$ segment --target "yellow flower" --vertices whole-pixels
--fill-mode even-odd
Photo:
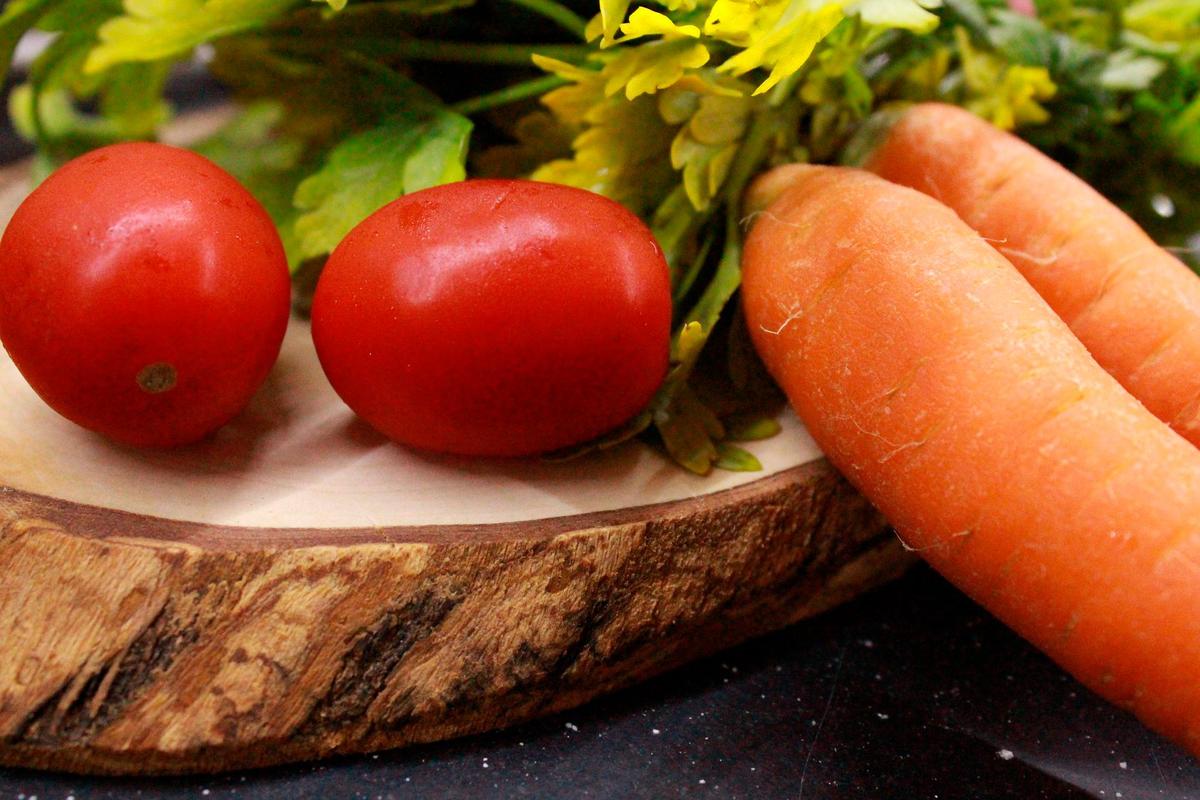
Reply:
[[[811,55],[815,47],[844,17],[840,2],[810,2],[806,0],[717,0],[705,23],[704,33],[745,48],[719,66],[720,70],[739,76],[759,67],[770,69],[769,77],[753,92],[760,95],[801,68]]]
[[[989,54],[977,51],[972,46],[966,32],[960,28],[955,31],[956,42],[961,56],[964,81],[969,96],[965,107],[1003,129],[1010,130],[1022,124],[1045,122],[1050,114],[1039,102],[1053,97],[1058,89],[1045,68],[1009,64]]]
[[[673,40],[683,38],[699,39],[700,33],[699,28],[693,25],[677,25],[666,15],[641,6],[633,12],[628,21],[620,25],[620,31],[625,35],[616,42],[624,42],[644,36],[651,35],[661,35],[666,40]]]
[[[619,26],[619,31],[625,36],[610,43],[619,44],[647,36],[660,36],[658,40],[622,49],[604,66],[605,92],[611,95],[624,89],[626,97],[631,100],[643,94],[650,94],[670,86],[680,80],[688,70],[699,68],[709,61],[709,51],[698,41],[700,30],[694,25],[678,25],[662,13],[641,7],[634,11],[629,20]]]
[[[563,123],[576,128],[584,127],[586,114],[606,96],[604,90],[604,79],[600,71],[585,69],[566,62],[540,55],[533,55],[533,61],[539,68],[573,82],[549,92],[542,97],[541,101]]]
[[[601,46],[607,46],[613,43],[615,36],[627,13],[631,0],[600,0],[599,4],[600,12],[587,27],[585,34],[589,41],[597,37],[602,37]]]
[[[578,131],[572,143],[573,157],[548,162],[533,173],[534,179],[562,183],[595,191],[623,203],[639,213],[652,207],[666,191],[674,176],[668,157],[670,142],[676,127],[667,125],[659,114],[654,97],[641,96],[631,100],[619,95],[613,96],[606,91],[609,70],[617,60],[610,61],[600,70],[590,70],[540,56],[534,61],[545,69],[575,82],[544,95],[542,101],[560,121]]]
[[[625,49],[605,67],[604,72],[606,78],[605,93],[612,95],[624,89],[625,96],[631,100],[643,94],[650,94],[673,85],[682,78],[687,70],[701,67],[709,61],[709,54],[706,46],[686,38],[656,41]]]
[[[804,66],[816,47],[846,16],[857,15],[868,25],[904,29],[925,33],[937,25],[938,18],[924,9],[939,6],[942,0],[716,0],[704,24],[704,34],[743,48],[719,68],[734,75],[742,75],[756,68],[770,69],[769,77],[756,89],[756,94],[763,93]]]

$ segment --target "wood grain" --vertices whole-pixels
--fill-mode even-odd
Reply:
[[[9,490],[0,494],[0,764],[107,773],[216,771],[390,747],[490,729],[562,709],[830,607],[904,570],[910,559],[873,510],[822,460],[719,494],[624,512],[611,519],[537,522],[476,541],[468,531],[441,530],[419,541],[394,530],[373,543],[221,549],[153,535],[155,520],[119,512],[107,527],[95,524],[106,512]]]
[[[902,572],[912,561],[875,511],[810,448],[802,430],[790,426],[761,478],[698,484],[693,497],[649,450],[548,468],[531,462],[443,463],[405,453],[360,428],[328,390],[303,336],[282,368],[291,392],[265,392],[220,442],[172,457],[119,450],[74,429],[41,407],[12,369],[0,369],[5,421],[0,419],[0,764],[91,773],[213,772],[400,746],[497,728],[563,709],[829,608]],[[348,526],[312,524],[337,493],[304,492],[305,481],[331,472],[364,483],[383,470],[382,496],[349,498],[337,519],[361,520]],[[382,508],[420,520],[424,504],[459,511],[471,524],[374,524]],[[221,514],[221,499],[236,491],[254,498],[272,496],[272,515]],[[0,172],[0,206],[16,201],[19,171]],[[290,469],[303,452],[338,454],[301,474]],[[503,479],[515,498],[496,516],[497,492],[482,489]],[[276,462],[262,456],[265,441],[280,442]],[[337,436],[310,438],[319,421]],[[243,457],[242,440],[255,441],[253,457]],[[221,520],[282,520],[255,526]],[[558,513],[559,508],[588,508],[588,514]],[[590,482],[613,491],[578,491]],[[238,453],[236,469],[221,461]]]

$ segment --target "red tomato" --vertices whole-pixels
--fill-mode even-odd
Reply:
[[[265,211],[237,181],[205,158],[185,150],[152,143],[128,143],[102,148],[70,161],[41,184],[19,207],[0,241],[0,338],[20,371],[43,400],[69,420],[119,441],[137,445],[168,446],[194,441],[217,429],[243,408],[276,359],[289,316],[290,280],[278,233]]]
[[[335,390],[352,409],[388,437],[423,449],[474,455],[518,456],[549,451],[590,439],[619,425],[644,408],[663,378],[668,364],[671,305],[668,267],[650,231],[631,212],[598,194],[559,185],[513,180],[476,180],[441,186],[408,195],[382,208],[354,229],[333,252],[319,280],[312,307],[312,333],[320,360]]]

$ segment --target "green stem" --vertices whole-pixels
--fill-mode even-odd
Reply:
[[[364,55],[379,59],[526,66],[530,66],[533,54],[540,54],[570,62],[582,62],[593,50],[585,45],[541,44],[482,44],[478,43],[365,36],[345,37],[347,45]],[[338,37],[323,39],[318,43],[287,35],[269,36],[273,41],[291,49],[315,49],[328,50]]]
[[[572,11],[553,0],[507,0],[512,4],[525,8],[554,22],[577,37],[583,40],[587,22]]]
[[[736,212],[740,209],[742,194],[767,157],[767,148],[771,138],[775,131],[775,117],[770,108],[759,108],[754,114],[745,138],[731,167],[725,186],[725,202]]]
[[[493,92],[459,101],[450,107],[455,111],[464,115],[470,115],[542,94],[567,83],[566,79],[551,75],[515,84]]]
[[[436,95],[397,71],[355,50],[344,52],[343,56],[347,62],[377,77],[385,84],[396,90],[400,96],[415,98],[424,103],[435,105],[440,105],[441,101]]]

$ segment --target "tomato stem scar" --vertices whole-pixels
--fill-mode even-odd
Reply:
[[[158,362],[143,367],[139,372],[136,379],[140,388],[149,393],[154,394],[162,393],[171,390],[176,385],[177,375],[175,368],[170,363]]]

